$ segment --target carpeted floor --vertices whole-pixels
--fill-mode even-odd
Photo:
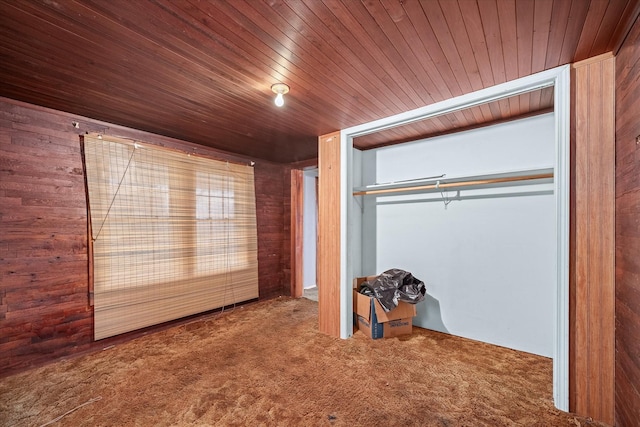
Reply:
[[[350,340],[334,339],[317,332],[317,303],[306,299],[280,298],[242,307],[137,339],[99,352],[52,364],[0,380],[0,426],[39,426],[63,416],[54,426],[179,426],[183,425],[246,426],[576,426],[601,425],[555,409],[552,403],[552,364],[549,359],[417,328],[408,337],[372,341],[359,332]]]

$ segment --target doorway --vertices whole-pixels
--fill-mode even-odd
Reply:
[[[317,232],[318,208],[317,201],[318,177],[318,168],[308,169],[303,171],[303,253],[302,257],[303,297],[316,301],[318,300],[317,276],[317,241],[318,237]]]
[[[295,298],[305,297],[318,302],[317,274],[318,210],[318,179],[319,173],[317,165],[309,166],[291,169],[291,268],[290,295]]]

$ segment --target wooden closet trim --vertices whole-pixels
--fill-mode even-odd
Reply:
[[[570,410],[608,424],[614,425],[615,325],[615,58],[610,55],[601,55],[598,62],[591,59],[572,65],[571,164],[571,216],[570,237],[571,251],[570,274]]]
[[[340,325],[341,243],[340,238],[335,238],[341,234],[341,141],[340,132],[333,132],[319,137],[319,171],[318,206],[318,229],[317,268],[319,327],[320,332],[336,337],[340,337]]]

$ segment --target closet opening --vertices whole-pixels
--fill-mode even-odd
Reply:
[[[362,227],[361,250],[353,255],[354,263],[360,262],[363,276],[374,275],[393,268],[409,271],[425,283],[428,291],[425,302],[417,305],[417,316],[412,319],[415,326],[489,343],[550,358],[553,354],[554,316],[553,309],[556,287],[555,263],[556,257],[555,203],[553,187],[553,164],[554,158],[553,113],[546,113],[479,128],[360,152],[354,162],[360,161],[362,185],[354,188],[354,197],[360,209],[360,218],[356,212],[354,223]]]
[[[354,277],[376,274],[393,267],[407,269],[426,282],[429,298],[414,320],[415,325],[546,356],[553,359],[553,384],[555,405],[561,410],[568,410],[568,332],[569,158],[569,67],[554,69],[376,121],[340,131],[340,337],[351,337],[351,284]],[[517,119],[473,129],[465,128],[464,119],[470,115],[480,118],[486,109],[506,111],[523,110]],[[436,132],[446,122],[460,123],[457,133],[443,135]],[[401,138],[421,126],[429,138]],[[537,103],[540,108],[533,111],[530,107]]]

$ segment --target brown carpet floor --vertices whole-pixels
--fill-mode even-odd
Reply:
[[[242,307],[136,339],[99,352],[51,364],[0,380],[0,426],[41,426],[71,411],[52,426],[177,426],[186,425],[245,426],[583,426],[600,424],[555,409],[552,402],[552,362],[546,358],[416,328],[410,337],[372,341],[359,332],[350,340],[334,339],[317,332],[317,303],[304,299],[280,298]]]

